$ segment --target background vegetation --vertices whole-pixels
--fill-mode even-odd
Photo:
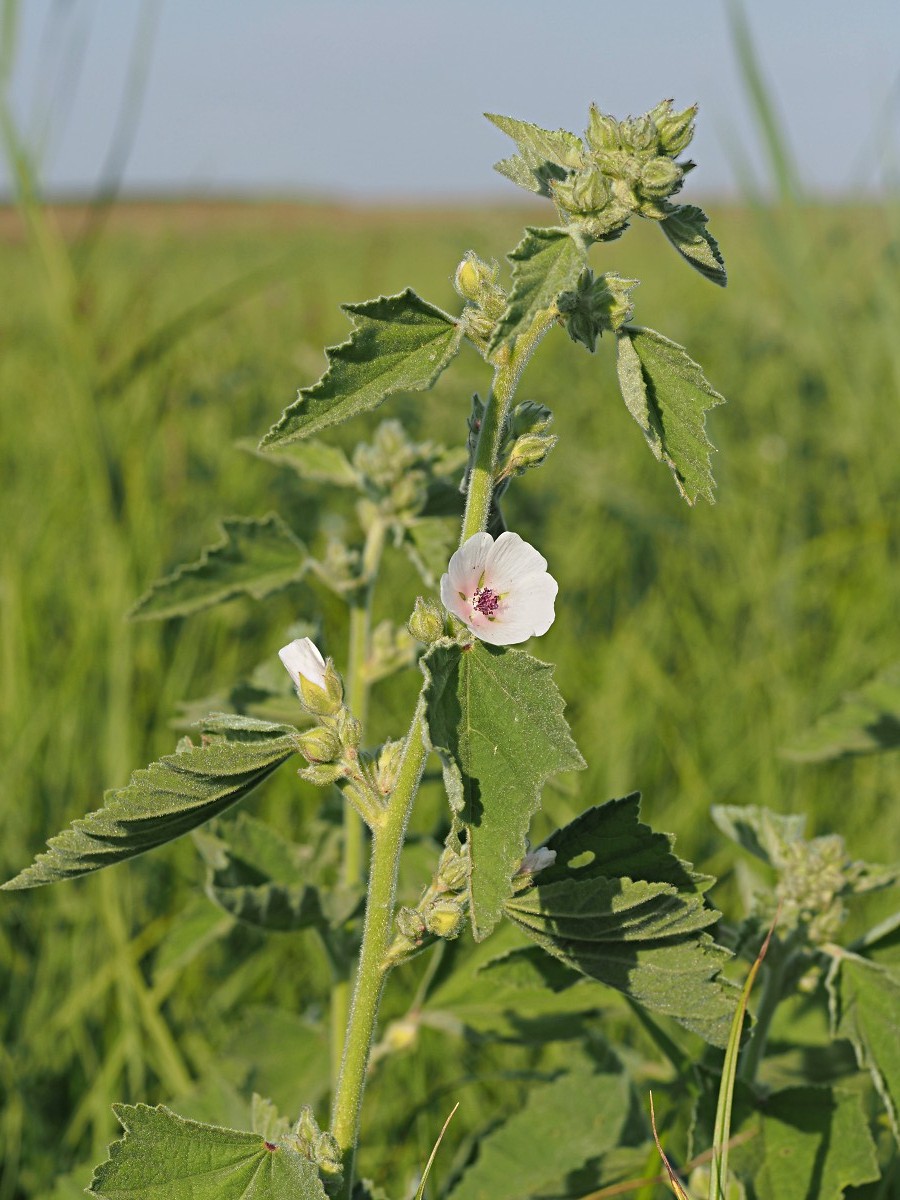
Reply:
[[[551,795],[545,818],[559,824],[588,804],[640,787],[652,825],[678,832],[680,853],[720,874],[733,862],[707,817],[710,803],[757,804],[810,815],[810,832],[840,831],[855,856],[890,861],[900,849],[896,755],[799,766],[780,753],[844,692],[897,656],[900,597],[896,401],[900,385],[900,229],[888,208],[801,206],[783,179],[781,202],[712,212],[732,282],[724,295],[687,270],[652,227],[640,226],[598,266],[642,278],[635,317],[685,345],[730,403],[711,415],[719,503],[687,510],[618,399],[610,345],[578,356],[555,331],[523,382],[521,395],[553,407],[560,442],[547,468],[514,488],[505,507],[510,527],[525,526],[561,584],[557,621],[539,653],[554,663],[589,770],[577,779],[578,796]],[[532,210],[381,211],[293,206],[122,206],[101,229],[95,212],[50,212],[30,203],[24,217],[0,213],[0,480],[0,791],[4,800],[0,871],[6,879],[27,863],[48,835],[99,803],[103,789],[173,747],[179,700],[220,694],[277,650],[290,623],[325,604],[324,646],[342,661],[341,613],[304,584],[259,606],[243,600],[185,623],[128,625],[123,614],[153,579],[216,539],[216,516],[280,511],[298,530],[320,527],[319,497],[289,476],[234,446],[237,439],[261,434],[323,364],[321,346],[345,339],[348,325],[336,305],[408,286],[452,309],[451,272],[466,249],[503,258]],[[179,1111],[226,1121],[258,1084],[288,1111],[321,1095],[328,1052],[317,1029],[324,965],[313,935],[269,939],[234,925],[201,894],[202,866],[188,843],[84,881],[3,899],[0,932],[3,1044],[0,1054],[0,1198],[78,1195],[115,1132],[110,1100],[179,1100]],[[425,1160],[443,1115],[464,1096],[446,1162],[537,1065],[537,1050],[461,1040],[448,1057],[446,1035],[423,1029],[411,1054],[402,1026],[379,1054],[367,1118],[369,1145],[382,1145],[378,1182],[403,1180]],[[385,416],[402,416],[417,437],[461,442],[472,391],[485,387],[484,364],[469,351],[451,378],[334,436],[351,447]],[[250,803],[290,831],[319,796],[286,774]],[[376,693],[373,736],[399,733],[416,681],[405,677]],[[378,601],[382,615],[403,620],[420,585],[398,554]],[[392,985],[388,1016],[403,1014],[426,966],[416,962]],[[426,833],[434,820],[426,799],[416,827]]]

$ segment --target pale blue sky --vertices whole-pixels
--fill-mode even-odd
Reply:
[[[667,95],[683,105],[698,100],[702,110],[692,153],[701,165],[691,180],[691,196],[728,194],[735,190],[735,153],[762,162],[730,41],[725,0],[646,0],[631,5],[579,0],[550,4],[529,0],[367,0],[148,0],[24,0],[12,86],[13,104],[23,127],[45,144],[43,177],[51,190],[88,190],[99,174],[116,126],[139,17],[159,10],[148,85],[125,175],[126,191],[297,193],[366,198],[501,196],[515,191],[489,168],[510,149],[505,138],[480,116],[489,109],[580,132],[590,100],[619,115],[641,112]],[[891,0],[751,0],[745,5],[768,83],[775,97],[803,178],[811,189],[833,193],[875,184],[897,162],[898,73],[900,69],[900,5]],[[8,192],[8,175],[2,166],[0,190]]]

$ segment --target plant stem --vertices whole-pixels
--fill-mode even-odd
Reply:
[[[556,308],[552,307],[537,314],[531,328],[517,338],[511,352],[504,347],[497,353],[495,371],[491,389],[485,407],[473,465],[468,484],[467,499],[460,544],[487,527],[495,481],[496,464],[504,427],[515,391],[524,368],[543,337],[558,316]]]
[[[342,1152],[344,1175],[339,1200],[349,1200],[352,1189],[360,1113],[370,1048],[383,988],[389,969],[385,961],[391,938],[398,869],[406,828],[427,755],[423,701],[421,696],[406,741],[396,784],[382,822],[374,831],[365,925],[339,1080],[332,1111],[332,1131]]]
[[[781,946],[773,945],[764,964],[765,977],[758,1008],[755,1014],[755,1024],[750,1039],[743,1052],[737,1076],[746,1083],[752,1084],[755,1080],[759,1066],[763,1058],[769,1031],[775,1011],[782,997],[785,981],[795,958],[787,942]]]

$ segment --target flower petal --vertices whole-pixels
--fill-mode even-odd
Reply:
[[[279,651],[279,657],[299,689],[301,676],[320,689],[325,687],[325,662],[318,648],[309,637],[296,639]]]
[[[462,592],[468,596],[475,590],[485,569],[488,558],[495,542],[489,533],[481,532],[473,535],[452,555],[448,567],[449,582],[457,592]]]
[[[507,592],[517,588],[524,577],[539,572],[546,571],[547,561],[537,550],[514,532],[506,531],[497,539],[489,556],[486,566],[489,584],[498,592]]]

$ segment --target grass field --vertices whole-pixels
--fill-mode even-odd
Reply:
[[[510,490],[506,519],[544,552],[560,584],[557,621],[538,653],[553,662],[588,769],[577,781],[578,794],[548,797],[552,819],[639,787],[653,826],[677,832],[680,850],[717,874],[731,864],[706,814],[711,803],[760,804],[809,815],[811,829],[841,831],[855,855],[885,862],[900,853],[896,754],[812,767],[792,764],[779,753],[846,690],[900,655],[900,480],[896,413],[900,379],[900,228],[884,208],[744,208],[711,213],[732,279],[724,294],[691,272],[648,223],[593,258],[596,266],[638,278],[636,320],[683,344],[730,403],[711,414],[719,502],[687,509],[620,401],[610,345],[591,357],[555,330],[524,378],[520,395],[553,407],[560,441],[547,466]],[[0,788],[4,803],[0,872],[10,877],[65,823],[98,805],[104,787],[125,783],[130,770],[172,749],[177,701],[219,692],[281,646],[284,627],[322,602],[301,587],[259,605],[241,600],[186,623],[128,625],[122,615],[152,580],[215,539],[217,516],[278,511],[314,543],[324,498],[309,490],[299,504],[289,478],[233,446],[237,438],[261,435],[302,386],[322,373],[322,347],[344,339],[348,326],[337,305],[409,287],[452,311],[451,273],[465,250],[502,258],[534,210],[366,211],[312,205],[126,205],[92,244],[77,240],[84,213],[36,214],[31,238],[13,213],[0,213],[0,480]],[[0,944],[4,1032],[0,1061],[0,1200],[51,1195],[58,1172],[101,1158],[115,1130],[111,1100],[165,1100],[190,1093],[199,1114],[207,1092],[221,1100],[247,1083],[221,1066],[220,1048],[238,1035],[252,1045],[252,1013],[296,1010],[315,951],[303,937],[266,948],[251,930],[216,939],[216,910],[195,896],[202,872],[187,843],[60,889],[3,896]],[[433,392],[397,401],[334,436],[350,447],[386,416],[403,416],[418,437],[460,442],[472,394],[488,381],[477,354],[467,348]],[[372,739],[401,732],[416,684],[411,675],[377,694]],[[378,602],[381,614],[404,620],[418,586],[399,559]],[[286,777],[250,804],[291,827],[294,790]],[[342,636],[338,614],[326,617],[327,644],[340,659]],[[85,1185],[84,1166],[54,1194],[62,1200]],[[194,924],[173,923],[186,907]]]

